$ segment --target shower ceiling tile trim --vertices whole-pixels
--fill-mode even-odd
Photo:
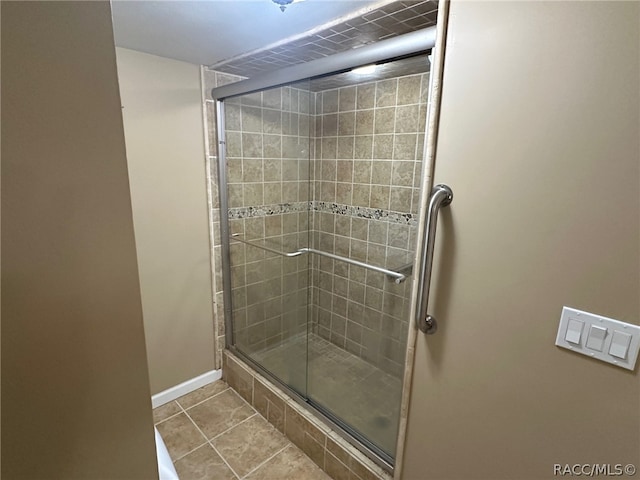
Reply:
[[[279,42],[251,52],[213,64],[209,68],[226,73],[251,77],[267,72],[313,60],[359,47],[395,36],[436,25],[438,0],[416,0],[414,1],[399,1],[383,4],[377,8],[345,20],[338,24],[330,23],[283,42]]]

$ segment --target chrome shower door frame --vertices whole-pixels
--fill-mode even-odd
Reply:
[[[225,333],[225,346],[228,347],[235,345],[233,325],[233,317],[231,284],[230,239],[230,233],[228,213],[229,209],[228,202],[226,151],[225,106],[224,101],[216,99],[215,103],[217,139],[217,165],[218,181],[220,235],[223,289],[223,298]]]

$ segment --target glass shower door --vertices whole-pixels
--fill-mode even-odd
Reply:
[[[234,345],[240,353],[248,357],[301,395],[306,395],[306,378],[309,278],[309,257],[299,250],[309,246],[309,163],[310,141],[309,130],[311,98],[306,81],[298,84],[232,98],[225,100],[226,153],[229,217],[233,336]]]
[[[298,400],[306,402],[390,465],[394,462],[409,321],[411,270],[414,258],[420,192],[428,84],[428,62],[425,55],[380,64],[368,77],[348,72],[225,99],[226,178],[230,237],[231,347],[264,373],[296,391]]]
[[[382,267],[392,271],[408,272],[414,259],[421,167],[424,140],[428,62],[425,55],[379,65],[378,70],[363,81],[353,72],[312,80],[311,89],[316,96],[315,165],[312,228],[312,246],[318,250],[368,264],[362,267],[337,259],[314,255],[312,270],[312,325],[308,340],[307,394],[310,402],[391,463],[395,454],[409,318],[411,280],[397,283],[394,278],[370,267]]]

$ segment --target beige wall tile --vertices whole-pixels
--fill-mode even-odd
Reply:
[[[303,417],[293,408],[289,405],[286,405],[285,410],[285,434],[295,445],[302,449],[304,447],[305,421]]]
[[[394,133],[395,115],[396,107],[388,107],[386,108],[375,108],[375,126],[374,131],[376,134],[387,133]]]
[[[378,208],[386,210],[389,209],[389,186],[371,185],[371,194],[369,206],[372,208]]]
[[[360,109],[373,108],[375,105],[375,83],[368,83],[368,84],[357,85],[357,94],[356,107],[359,111]]]
[[[409,105],[407,106],[400,106],[396,108],[395,131],[397,133],[419,132],[419,114],[420,110],[418,105]]]
[[[387,234],[389,226],[388,226],[387,222],[372,220],[369,224],[369,231],[368,238],[369,242],[373,242],[379,244],[386,244],[387,240]]]
[[[397,86],[398,82],[397,79],[390,79],[376,82],[376,107],[385,107],[389,106],[396,105],[397,90]]]
[[[354,159],[354,136],[338,136],[337,155],[337,159]]]
[[[245,158],[242,162],[242,178],[244,183],[251,182],[263,182],[263,162],[261,158],[257,159]]]
[[[398,79],[398,105],[416,104],[420,102],[421,86],[421,75],[413,75],[404,77]]]
[[[349,476],[350,472],[349,468],[332,454],[327,452],[325,459],[325,468],[328,475],[334,480],[349,480]]]
[[[282,134],[283,132],[282,112],[277,110],[273,110],[265,109],[263,113],[263,120],[262,129],[263,133],[270,134]]]
[[[263,156],[262,145],[262,135],[254,133],[242,133],[242,153],[245,158],[249,157],[260,158]]]
[[[392,159],[394,137],[390,134],[379,134],[374,136],[374,144],[373,159]]]
[[[245,132],[262,132],[262,108],[257,108],[245,106],[241,106],[241,112],[242,130]]]
[[[226,151],[228,159],[232,157],[238,158],[242,158],[242,136],[240,132],[226,131]]]
[[[356,111],[355,122],[355,133],[358,135],[368,135],[373,133],[374,129],[374,114],[375,110],[370,109],[368,110],[360,110]]]
[[[411,207],[412,197],[412,188],[396,187],[391,187],[390,194],[390,198],[389,209],[393,211],[400,212],[404,212],[409,211]]]
[[[342,136],[347,135],[351,135],[355,134],[355,121],[356,113],[352,111],[348,112],[340,113],[338,117],[338,135]]]
[[[278,204],[282,202],[282,184],[275,182],[273,183],[264,183],[264,201],[265,205]]]
[[[272,88],[274,89],[265,90],[263,93],[263,108],[269,108],[279,110],[282,108],[282,88]]]
[[[280,135],[267,134],[263,134],[263,150],[265,158],[271,158],[280,159],[282,154],[282,144]]]
[[[350,87],[339,88],[339,110],[341,112],[354,110],[356,106],[356,86]]]
[[[225,125],[227,129],[227,134],[228,136],[229,130],[234,131],[241,131],[241,108],[239,105],[235,105],[231,103],[225,103]]]
[[[416,150],[417,134],[396,134],[395,139],[394,151],[393,156],[394,160],[415,160],[416,156]]]
[[[332,113],[338,111],[338,90],[330,90],[328,91],[322,92],[322,113]]]
[[[321,468],[324,468],[325,450],[324,445],[318,442],[307,432],[305,431],[303,448],[302,449],[307,456],[317,465]]]
[[[356,183],[370,184],[371,179],[372,161],[368,160],[356,161],[353,164],[353,181]]]
[[[368,184],[353,184],[352,199],[353,205],[362,206],[369,206],[369,202],[371,190],[371,186]]]
[[[372,164],[372,172],[371,183],[381,185],[389,185],[391,182],[391,171],[392,163],[388,161],[376,161],[374,160]]]
[[[253,376],[238,364],[234,359],[227,355],[224,356],[226,362],[225,367],[227,368],[223,368],[223,374],[225,377],[225,381],[248,402],[252,402],[253,392]]]

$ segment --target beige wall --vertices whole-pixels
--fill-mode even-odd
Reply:
[[[436,336],[418,336],[403,479],[553,479],[553,464],[602,463],[640,464],[640,385],[637,366],[633,373],[559,348],[553,345],[563,304],[636,324],[640,321],[640,277],[639,26],[640,14],[638,2],[496,2],[452,2],[448,37],[435,181],[449,183],[454,191],[454,203],[441,214],[430,311],[440,322]]]
[[[209,243],[203,122],[199,66],[125,49],[117,48],[117,54],[133,212],[151,389],[154,394],[214,369],[214,352],[211,271]]]
[[[151,408],[136,257],[109,2],[2,2],[2,428],[2,477],[7,479],[32,478],[157,478]]]

